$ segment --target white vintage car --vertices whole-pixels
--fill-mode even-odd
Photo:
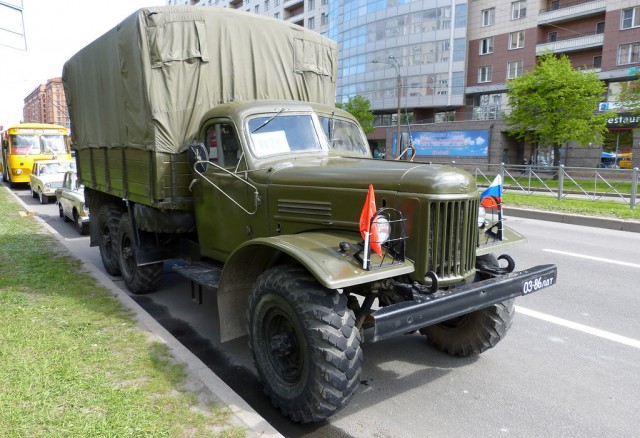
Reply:
[[[39,160],[34,162],[30,176],[30,188],[32,197],[39,198],[41,204],[47,204],[50,198],[55,196],[55,189],[62,186],[65,173],[70,170],[75,171],[75,162],[68,160]]]
[[[77,178],[76,172],[74,170],[65,172],[62,186],[56,189],[56,202],[59,208],[59,214],[66,222],[73,221],[79,233],[82,235],[88,234],[89,228],[89,210],[85,203],[84,192],[84,187]]]

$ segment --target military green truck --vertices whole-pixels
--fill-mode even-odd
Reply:
[[[460,169],[410,161],[373,159],[365,137],[355,118],[334,106],[337,45],[316,33],[281,21],[227,9],[171,6],[141,9],[75,55],[65,64],[63,76],[79,176],[91,214],[90,244],[98,247],[107,273],[120,276],[134,295],[153,292],[170,262],[195,286],[215,290],[222,342],[247,335],[257,372],[272,403],[295,422],[324,420],[349,402],[360,383],[363,342],[376,342],[407,333],[420,332],[433,347],[458,357],[479,354],[503,340],[514,317],[514,298],[555,284],[556,266],[543,265],[516,272],[512,258],[498,252],[525,238],[505,226],[500,234],[486,218],[474,177]],[[371,185],[373,197],[365,208]]]

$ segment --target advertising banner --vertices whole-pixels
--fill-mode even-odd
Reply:
[[[488,156],[489,136],[488,130],[465,130],[461,131],[443,131],[411,132],[412,143],[416,150],[416,156],[440,156],[463,157],[484,157]],[[396,135],[394,132],[393,137],[393,150],[394,156],[396,151]]]

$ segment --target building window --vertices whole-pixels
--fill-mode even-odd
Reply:
[[[481,55],[483,55],[493,53],[494,39],[494,37],[489,37],[480,40],[479,53]]]
[[[254,10],[254,11],[257,15],[259,12],[259,5],[255,5]]]
[[[523,48],[525,43],[525,32],[523,31],[516,31],[518,32],[513,32],[509,34],[509,50]]]
[[[548,42],[553,42],[557,41],[557,32],[549,32],[548,37]]]
[[[489,66],[483,66],[479,67],[478,74],[478,82],[481,83],[491,82],[492,78],[492,65],[487,65]]]
[[[523,72],[523,62],[521,59],[520,61],[516,61],[508,62],[507,69],[507,79],[513,79],[522,76]]]
[[[601,68],[602,60],[602,56],[594,56],[593,61],[593,67],[597,69],[599,69]]]
[[[275,13],[274,14],[274,18],[276,19],[280,19],[280,14],[281,13],[277,12]]]
[[[321,25],[324,26],[328,24],[328,15],[326,13],[322,13],[321,16]]]
[[[605,29],[605,22],[600,22],[596,23],[596,34],[603,34]]]
[[[314,10],[315,8],[315,0],[308,0],[307,3],[307,10],[310,11]]]
[[[640,6],[632,8],[622,10],[621,19],[621,29],[627,29],[636,27],[640,26]]]
[[[511,3],[511,20],[512,20],[520,19],[526,17],[526,1],[516,1]]]
[[[495,8],[492,8],[488,9],[482,10],[482,22],[481,26],[484,27],[492,25],[495,23]]]
[[[270,4],[269,0],[265,0],[264,5],[264,11],[265,11],[269,10],[270,6]]]
[[[315,27],[315,17],[309,17],[307,20],[307,28],[313,30]]]
[[[322,0],[321,3],[324,7],[326,5],[328,4],[328,0]]]
[[[633,42],[635,43],[624,44],[620,45],[618,49],[618,60],[617,64],[620,65],[635,63],[639,62],[640,46],[640,42]]]
[[[274,6],[276,6],[276,7],[280,5],[280,0],[274,0]]]

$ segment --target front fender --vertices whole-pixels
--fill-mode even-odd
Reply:
[[[285,255],[295,260],[307,269],[323,287],[337,289],[367,283],[414,272],[414,264],[409,260],[387,267],[366,271],[353,256],[361,239],[358,233],[342,231],[321,232],[317,231],[291,235],[287,235],[253,239],[244,243],[233,252],[225,264],[221,275],[217,293],[220,322],[220,335],[222,343],[245,334],[245,313],[251,288],[258,276]],[[347,242],[351,248],[344,251],[339,250],[341,242]]]
[[[354,255],[358,245],[361,241],[359,234],[345,231],[320,232],[316,231],[297,234],[254,239],[242,245],[236,252],[242,251],[247,247],[253,247],[257,245],[270,247],[290,256],[308,269],[321,285],[330,289],[337,289],[371,282],[414,272],[414,264],[408,260],[401,263],[377,269],[364,270]],[[349,248],[341,252],[340,245],[344,242],[349,243]]]

